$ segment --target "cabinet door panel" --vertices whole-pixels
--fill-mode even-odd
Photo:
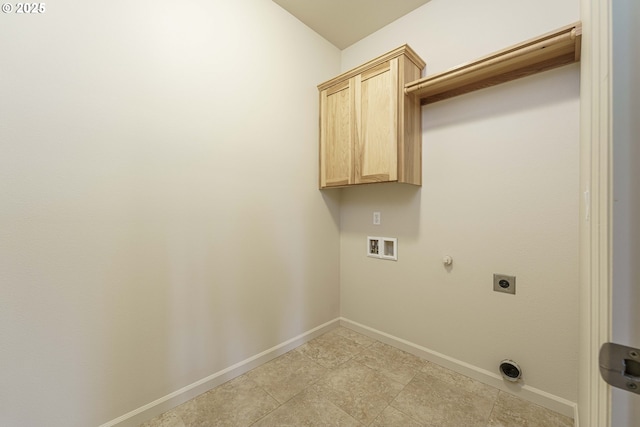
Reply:
[[[361,183],[397,180],[397,72],[394,68],[393,60],[371,70],[369,73],[363,73],[356,98],[360,100],[359,111],[356,109],[357,125],[356,183]]]
[[[322,171],[321,186],[339,186],[353,183],[354,170],[352,166],[353,160],[353,125],[352,121],[353,85],[348,83],[339,88],[332,88],[322,93],[322,125],[321,156],[323,160],[321,164]]]

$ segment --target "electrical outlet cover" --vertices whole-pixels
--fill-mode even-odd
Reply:
[[[503,274],[493,274],[493,290],[497,292],[501,292],[505,293],[514,294],[516,293],[516,278],[517,277]]]
[[[377,211],[376,211],[374,212],[373,213],[373,225],[380,225],[381,223],[381,213]]]

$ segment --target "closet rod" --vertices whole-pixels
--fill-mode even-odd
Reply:
[[[450,70],[420,79],[405,85],[405,94],[420,97],[422,104],[426,104],[494,85],[581,60],[580,59],[581,31],[581,25],[579,22],[555,31],[508,48],[475,61],[461,65]]]

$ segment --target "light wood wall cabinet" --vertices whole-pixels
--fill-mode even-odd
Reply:
[[[405,84],[419,79],[425,63],[409,46],[404,45],[365,64],[319,85],[320,97],[320,188],[341,187],[359,184],[383,182],[397,182],[421,185],[421,106],[419,97],[405,94]]]

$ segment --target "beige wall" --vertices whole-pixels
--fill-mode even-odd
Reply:
[[[498,363],[505,358],[515,359],[524,371],[524,385],[568,402],[577,401],[579,158],[579,65],[573,65],[438,103],[423,108],[423,187],[388,185],[344,189],[341,202],[341,311],[344,318],[425,348],[477,373],[498,376]],[[495,1],[435,0],[343,51],[343,71],[401,44],[408,43],[426,60],[429,75],[485,55],[494,51],[579,20],[578,1]],[[397,263],[365,257],[366,235],[398,237],[399,257]],[[492,273],[517,275],[517,292],[515,296],[492,292]],[[372,226],[372,211],[382,212],[382,226]],[[451,269],[443,267],[442,256],[451,255],[455,261]]]
[[[339,202],[337,193],[323,194],[317,190],[317,84],[339,73],[340,52],[269,0],[166,2],[74,2],[67,0],[48,3],[45,15],[2,15],[0,27],[0,355],[0,426],[93,426],[104,423],[297,336],[339,316]]]

